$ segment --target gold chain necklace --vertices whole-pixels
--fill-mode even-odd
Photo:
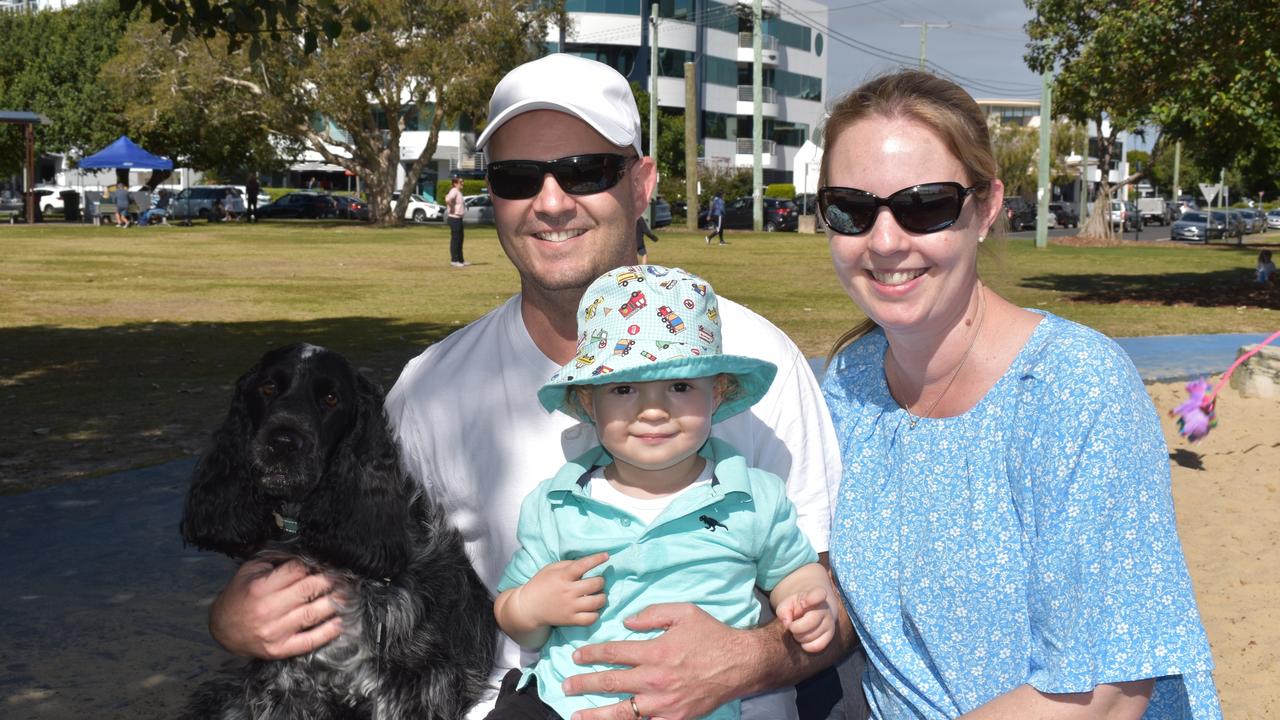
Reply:
[[[980,300],[979,319],[972,338],[955,370],[952,372],[951,376],[943,390],[933,402],[924,414],[918,416],[912,413],[908,408],[904,408],[909,420],[909,425],[912,430],[916,427],[920,419],[930,416],[954,383],[968,358],[985,321],[985,288],[979,284]]]

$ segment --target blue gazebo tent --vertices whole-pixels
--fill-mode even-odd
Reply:
[[[122,136],[96,154],[83,158],[78,165],[82,168],[89,169],[120,168],[162,170],[173,170],[173,160],[154,155],[142,149],[126,136]]]

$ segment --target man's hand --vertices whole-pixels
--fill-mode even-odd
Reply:
[[[611,664],[629,667],[622,669],[576,675],[567,679],[563,687],[566,694],[621,693],[633,696],[638,710],[644,717],[660,717],[666,720],[688,720],[705,715],[724,703],[763,688],[755,686],[760,643],[768,630],[738,630],[724,625],[696,606],[682,603],[653,605],[626,621],[626,626],[633,631],[663,630],[662,635],[648,640],[611,642],[584,646],[575,652],[574,661],[580,665]],[[572,720],[635,720],[635,714],[629,701],[575,713]]]
[[[274,568],[268,562],[252,561],[242,565],[211,606],[209,622],[210,633],[221,646],[231,653],[265,659],[282,659],[310,652],[337,638],[343,632],[333,595],[333,580],[322,573],[311,573],[299,562],[291,561]]]
[[[813,653],[823,652],[834,637],[836,623],[834,611],[828,601],[827,589],[820,587],[813,587],[801,593],[794,594],[784,599],[776,609],[776,615],[786,629],[806,652]]]

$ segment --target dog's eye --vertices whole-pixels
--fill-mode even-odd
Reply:
[[[271,381],[264,381],[259,387],[260,393],[266,397],[274,397],[277,393],[277,387],[275,383]]]
[[[325,405],[332,408],[337,406],[339,402],[338,396],[334,393],[330,392],[325,394],[323,398]]]

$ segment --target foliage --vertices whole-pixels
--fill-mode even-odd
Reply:
[[[1276,13],[1274,0],[1148,0],[1117,3],[1112,0],[1024,0],[1035,15],[1026,27],[1031,40],[1026,60],[1034,71],[1056,70],[1055,105],[1075,121],[1090,121],[1104,140],[1101,161],[1108,161],[1109,148],[1119,132],[1151,125],[1163,130],[1153,147],[1151,167],[1160,167],[1161,157],[1177,138],[1196,150],[1209,167],[1230,167],[1249,155],[1257,158],[1246,163],[1255,168],[1280,156],[1280,55],[1274,39],[1280,35],[1280,13]],[[1094,213],[1088,229],[1109,233],[1100,213]],[[1111,188],[1104,178],[1099,198],[1105,202]],[[1111,129],[1103,134],[1104,117]]]
[[[657,116],[658,132],[658,148],[657,163],[660,185],[658,193],[669,199],[684,199],[685,167],[685,141],[684,116],[681,111],[668,108],[663,108],[660,104]],[[637,82],[630,85],[641,117],[642,145],[648,155],[650,149],[649,136],[649,93],[642,89]],[[671,180],[678,181],[678,187],[674,184]]]
[[[717,192],[721,192],[726,203],[734,199],[752,194],[752,170],[748,168],[740,168],[711,166],[700,169],[699,180],[702,189],[699,198],[700,206],[704,208],[709,207],[710,200]]]
[[[130,11],[137,7],[147,10],[152,21],[162,24],[165,32],[175,46],[188,38],[209,39],[223,38],[228,52],[235,52],[247,42],[251,58],[255,59],[263,52],[264,40],[279,41],[290,36],[301,37],[306,54],[314,52],[323,40],[336,40],[348,25],[356,32],[365,32],[371,25],[371,17],[360,8],[331,0],[158,0],[121,0],[122,9]]]
[[[796,194],[795,185],[792,183],[774,183],[766,186],[764,194],[765,197],[779,198],[789,200],[793,199]]]
[[[62,11],[0,12],[0,108],[32,111],[45,115],[52,124],[35,127],[35,153],[94,153],[130,129],[121,116],[124,99],[97,81],[99,71],[112,59],[128,18],[113,0],[81,3]],[[24,163],[24,129],[16,125],[0,125],[0,175],[18,171]]]
[[[487,193],[487,181],[483,179],[464,178],[462,188],[463,195],[466,196]],[[435,198],[437,203],[443,204],[445,198],[451,187],[451,179],[445,178],[437,181]]]
[[[227,52],[233,40],[217,36],[208,41],[183,40],[172,54],[175,60],[141,89],[143,106],[204,108],[202,116],[232,118],[253,130],[242,144],[281,143],[294,150],[304,148],[360,177],[377,224],[401,223],[407,201],[436,151],[441,129],[466,117],[484,117],[493,85],[511,68],[541,52],[529,39],[544,37],[548,25],[563,15],[562,3],[511,4],[474,0],[353,0],[343,6],[345,12],[378,18],[368,31],[340,36],[312,51],[292,36],[262,44],[255,60],[249,54]],[[212,158],[219,150],[208,146],[221,140],[186,125],[183,117],[158,112],[140,120],[159,133],[174,129],[203,148],[193,154]],[[423,150],[417,157],[401,158],[401,135],[415,126],[429,134]],[[161,29],[137,32],[137,42],[152,49]],[[404,164],[404,183],[396,188],[394,179]],[[163,99],[165,93],[185,96],[174,104]],[[393,209],[391,195],[401,190],[401,200]]]

